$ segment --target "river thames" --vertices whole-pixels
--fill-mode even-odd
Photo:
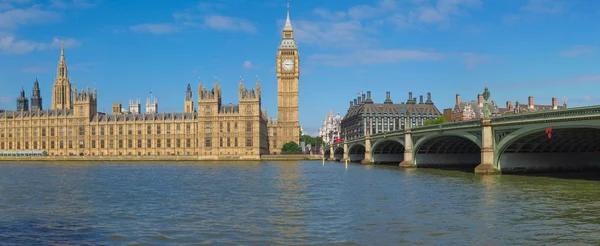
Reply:
[[[271,162],[236,164],[153,163],[149,164],[128,163],[112,164],[88,163],[70,163],[63,165],[48,163],[0,163],[0,245],[89,244],[250,244],[254,245],[291,244],[381,245],[413,244],[496,245],[522,245],[571,243],[582,244],[600,244],[600,182],[586,177],[502,176],[478,176],[468,172],[427,169],[402,169],[392,166],[365,166],[350,164],[347,169],[341,163],[306,161],[302,162]]]

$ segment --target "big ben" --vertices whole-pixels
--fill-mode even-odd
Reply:
[[[298,100],[300,65],[299,67],[300,60],[297,46],[294,40],[294,31],[290,20],[289,5],[288,4],[286,21],[283,30],[281,43],[279,46],[276,60],[278,84],[278,108],[277,131],[277,141],[279,149],[286,143],[292,141],[299,144],[300,136],[300,131],[298,115],[298,110],[299,100]]]

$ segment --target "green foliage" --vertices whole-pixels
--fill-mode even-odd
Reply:
[[[302,152],[302,151],[300,147],[296,142],[292,141],[285,143],[282,148],[282,153],[295,153]]]
[[[44,150],[42,153],[43,156],[48,156],[48,152]]]
[[[447,122],[445,118],[446,117],[440,116],[438,118],[426,120],[423,125],[432,125],[445,123]]]
[[[301,135],[300,140],[301,138],[301,142],[303,142],[307,145],[311,145],[311,147],[316,148],[317,148],[324,145],[324,141],[323,141],[322,137],[314,137],[307,135]]]

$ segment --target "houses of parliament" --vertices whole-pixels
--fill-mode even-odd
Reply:
[[[260,83],[257,78],[254,89],[249,89],[240,80],[238,93],[239,105],[223,104],[221,87],[216,81],[211,89],[199,83],[197,94],[197,102],[195,106],[191,87],[188,83],[182,113],[159,112],[157,100],[149,99],[145,112],[141,112],[138,102],[133,104],[128,112],[122,112],[120,103],[112,105],[112,113],[98,112],[98,103],[99,95],[96,89],[84,88],[77,88],[70,82],[64,47],[62,47],[52,92],[51,109],[43,109],[39,83],[36,78],[30,102],[26,97],[24,89],[20,92],[15,111],[0,110],[0,153],[32,151],[44,152],[51,156],[150,156],[177,155],[196,156],[200,159],[260,159],[261,155],[279,153],[284,144],[291,141],[299,143],[298,100],[299,60],[298,49],[294,40],[294,32],[290,19],[288,7],[286,20],[276,58],[278,85],[278,120],[271,119],[262,107]]]

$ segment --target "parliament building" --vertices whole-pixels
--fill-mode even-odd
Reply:
[[[140,112],[138,100],[137,109],[123,112],[120,104],[113,104],[112,113],[98,112],[98,91],[89,87],[78,89],[70,83],[63,45],[52,91],[51,109],[43,109],[38,79],[35,80],[30,106],[24,90],[20,91],[16,111],[0,110],[0,155],[7,155],[25,153],[42,153],[52,156],[155,156],[174,155],[197,156],[199,160],[232,159],[258,160],[264,154],[278,154],[285,143],[292,141],[299,143],[300,128],[298,118],[299,53],[295,41],[288,10],[282,39],[276,58],[278,86],[278,105],[277,120],[267,116],[266,110],[262,109],[260,84],[258,78],[253,89],[247,88],[240,80],[238,94],[239,105],[222,103],[222,88],[216,81],[211,89],[202,84],[198,84],[197,99],[197,108],[194,104],[191,86],[188,84],[182,112],[158,112],[158,103],[150,100],[145,112]]]

